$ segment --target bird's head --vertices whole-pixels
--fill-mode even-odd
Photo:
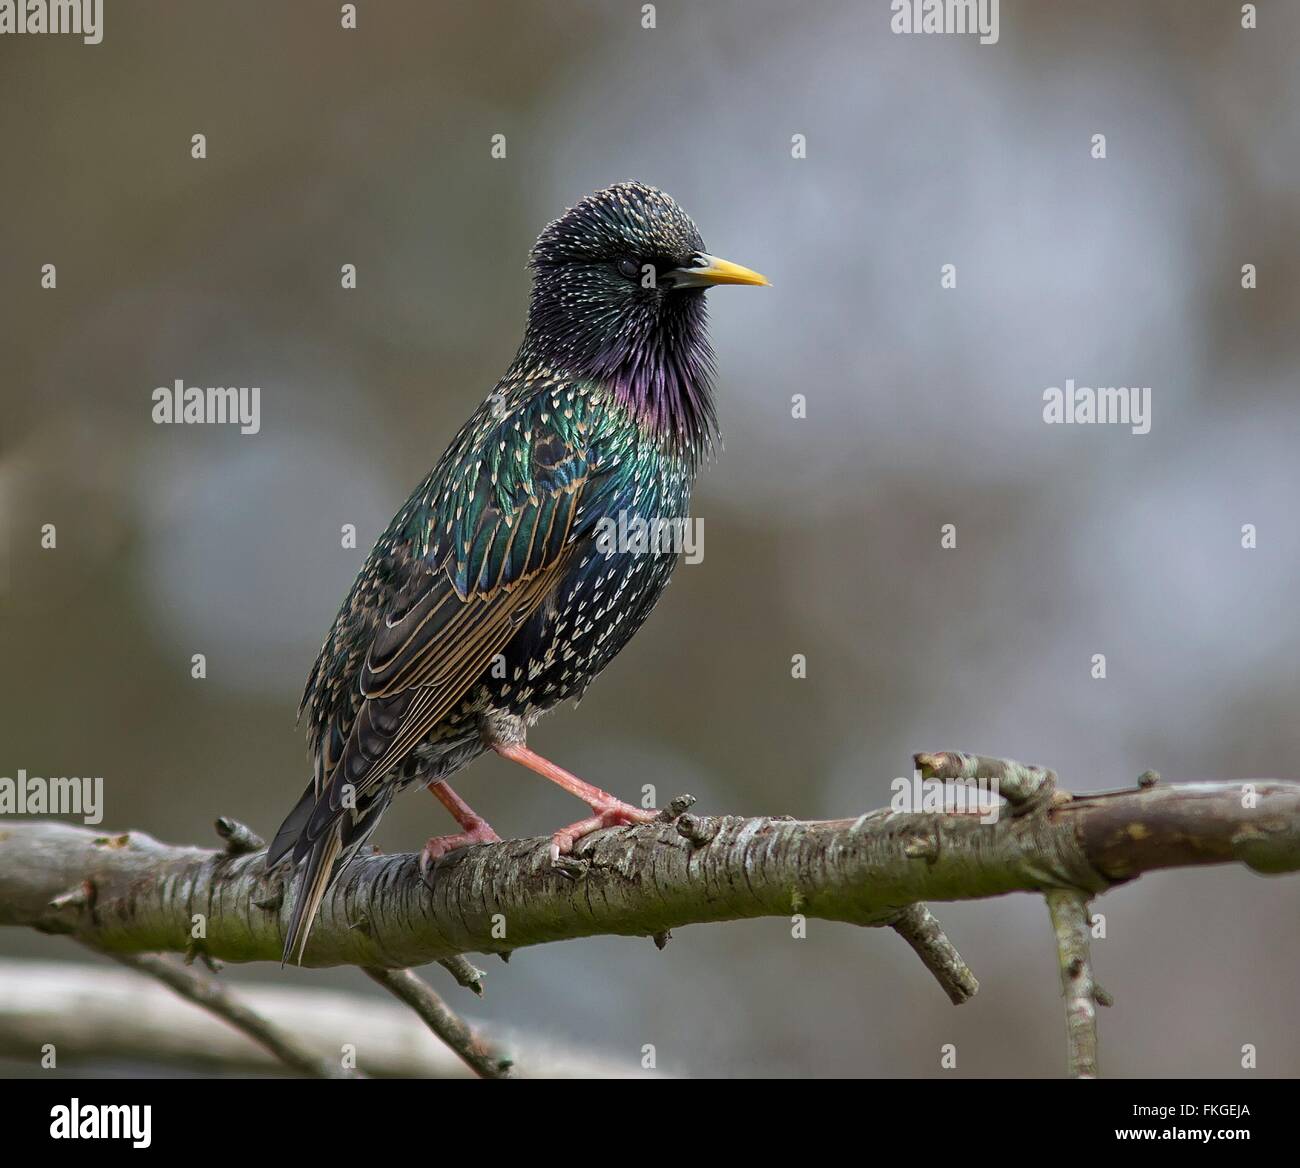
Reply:
[[[756,272],[708,254],[694,222],[669,195],[645,184],[627,181],[589,195],[543,231],[529,256],[534,275],[528,334],[531,349],[561,371],[603,383],[634,408],[648,427],[684,440],[692,454],[702,454],[711,443],[715,425],[711,396],[712,353],[707,340],[703,293],[711,286],[723,284],[767,285],[768,281]]]

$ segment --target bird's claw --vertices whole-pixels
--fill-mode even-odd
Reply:
[[[631,826],[655,822],[661,813],[656,808],[644,809],[616,800],[592,805],[593,815],[559,830],[553,833],[550,848],[550,855],[553,866],[562,867],[560,858],[569,856],[578,841],[599,830],[610,827]]]
[[[417,865],[421,879],[427,885],[431,886],[431,877],[438,860],[450,852],[473,845],[500,842],[500,838],[487,822],[480,822],[464,832],[430,838],[419,854]]]

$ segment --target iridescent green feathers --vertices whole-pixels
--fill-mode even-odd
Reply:
[[[487,665],[552,584],[568,547],[637,496],[658,497],[654,488],[675,456],[663,440],[646,434],[631,410],[610,391],[512,370],[456,437],[439,464],[414,493],[378,541],[327,637],[302,697],[313,740],[320,745],[321,781],[337,769],[343,753],[343,731],[360,712],[360,699],[390,695],[413,685],[436,689],[439,701],[422,694],[421,705],[435,721]],[[679,469],[673,480],[689,478]]]

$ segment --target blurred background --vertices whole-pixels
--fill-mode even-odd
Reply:
[[[556,710],[529,738],[547,756],[619,794],[694,792],[702,811],[844,817],[884,804],[915,750],[967,749],[1052,765],[1075,790],[1127,785],[1149,766],[1169,779],[1294,777],[1300,742],[1297,620],[1300,261],[1300,9],[1261,3],[1259,31],[1242,31],[1237,2],[1001,3],[1000,38],[892,35],[886,0],[660,2],[650,31],[636,3],[364,3],[356,32],[340,29],[338,3],[109,3],[99,47],[61,36],[0,39],[0,508],[4,660],[0,773],[104,775],[105,826],[211,846],[222,813],[271,833],[309,776],[295,705],[318,646],[370,544],[513,356],[527,311],[526,252],[544,224],[596,187],[633,177],[668,189],[695,218],[711,251],[766,272],[775,288],[710,294],[725,451],[698,483],[704,562],[682,566],[653,618],[575,710]],[[1059,1075],[1065,1058],[1053,937],[1040,898],[933,906],[983,985],[975,1001],[956,1011],[897,936],[814,921],[799,942],[782,919],[681,929],[663,954],[646,941],[606,938],[532,949],[492,964],[481,1005],[432,969],[434,983],[474,1016],[589,1046],[634,1071],[650,1042],[663,1072],[706,1075],[939,1075],[940,1044],[956,1043],[959,1076]],[[1103,898],[1109,936],[1094,947],[1098,976],[1118,1001],[1102,1018],[1102,1072],[1111,1075],[1240,1075],[1240,1046],[1256,1042],[1263,1074],[1299,1074],[1300,882],[1225,868],[1154,874]],[[484,758],[456,786],[505,835],[538,835],[576,817],[573,801],[519,768]],[[1152,430],[1043,424],[1042,392],[1069,378],[1083,385],[1151,385]],[[180,377],[188,385],[260,385],[262,428],[153,425],[151,391]],[[452,825],[432,800],[412,793],[384,820],[377,844],[409,851]],[[372,991],[360,972],[227,968],[226,978]],[[85,961],[65,940],[7,930],[0,955]],[[57,524],[58,550],[40,550],[41,524]],[[1258,265],[1258,290],[1241,289],[1241,264]],[[57,291],[39,288],[44,263],[57,264]],[[207,655],[207,679],[190,678],[191,654]],[[192,134],[207,135],[207,160],[190,158]],[[342,264],[357,265],[357,290],[340,288]],[[1242,524],[1257,525],[1258,549],[1242,550]],[[791,418],[791,395],[807,395],[807,420]],[[808,678],[791,679],[792,654],[807,655]],[[340,547],[342,524],[357,525],[357,549]],[[1092,134],[1106,134],[1107,159],[1090,157]]]

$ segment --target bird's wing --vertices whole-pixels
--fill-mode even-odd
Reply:
[[[441,524],[424,559],[390,601],[373,634],[358,683],[363,700],[345,739],[332,750],[325,735],[323,767],[323,789],[296,845],[295,856],[303,856],[349,807],[363,806],[369,793],[460,701],[559,582],[573,552],[583,497],[597,478],[580,432],[555,415],[525,409],[520,417],[504,420],[472,458],[464,458],[433,503],[431,523]]]

